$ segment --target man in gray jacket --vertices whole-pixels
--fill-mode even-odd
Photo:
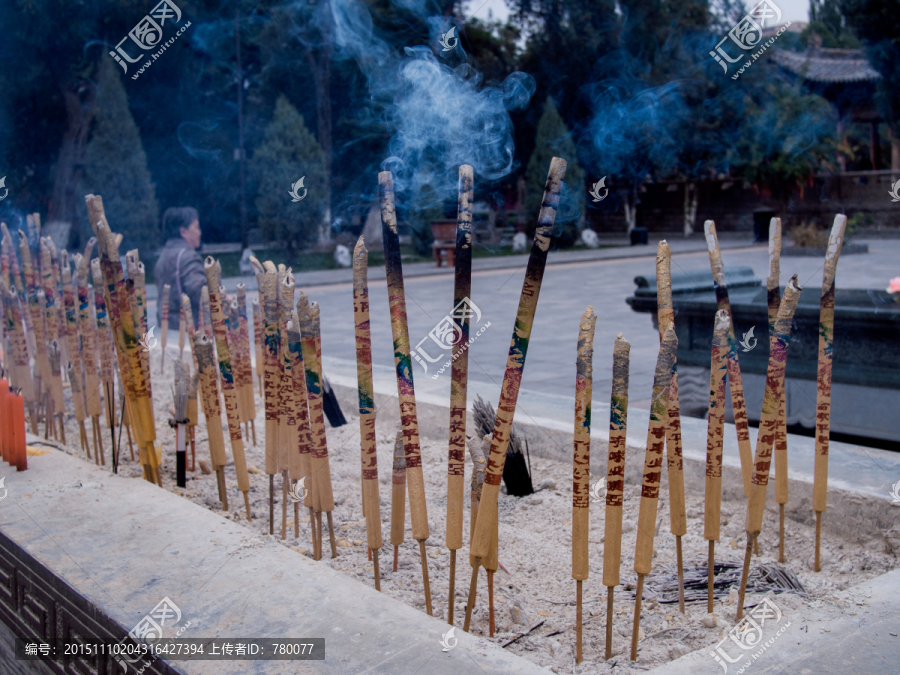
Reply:
[[[182,293],[190,298],[194,323],[198,322],[201,291],[207,280],[202,259],[196,249],[200,247],[201,233],[197,209],[191,207],[174,207],[166,210],[163,215],[163,230],[167,240],[155,267],[155,278],[158,290],[158,298],[162,299],[163,285],[170,285],[169,312],[169,329],[178,329]],[[161,324],[161,300],[157,305],[158,320]]]

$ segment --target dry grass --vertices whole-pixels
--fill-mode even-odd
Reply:
[[[823,229],[819,229],[813,222],[804,222],[800,225],[793,227],[790,231],[790,237],[795,247],[825,248],[828,243],[829,232]]]

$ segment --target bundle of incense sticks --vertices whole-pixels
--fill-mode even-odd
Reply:
[[[337,557],[332,515],[334,501],[325,430],[322,399],[323,393],[321,382],[320,325],[319,307],[316,303],[309,303],[306,295],[301,291],[297,303],[297,312],[300,324],[302,348],[306,378],[310,424],[311,448],[310,468],[312,480],[315,484],[318,502],[316,512],[317,526],[320,544],[319,556],[321,557],[321,512],[326,512],[332,554],[332,558]]]
[[[395,440],[392,468],[391,530],[390,541],[394,548],[393,565],[393,571],[396,572],[398,567],[398,551],[405,538],[405,513],[406,491],[406,469],[402,430],[397,433]]]
[[[105,298],[105,286],[103,282],[99,259],[93,259],[90,263],[91,273],[94,284],[94,317],[96,321],[97,347],[99,360],[100,378],[103,390],[104,412],[110,433],[112,470],[117,474],[118,464],[118,455],[115,434],[115,380],[113,360],[113,344]]]
[[[227,341],[227,331],[222,300],[225,290],[219,285],[221,274],[218,263],[210,256],[204,263],[209,289],[209,302],[216,347],[216,351],[225,403],[225,409],[239,491],[243,494],[246,512],[248,521],[252,519],[249,501],[249,477],[239,421],[237,394],[234,384],[233,368]]]
[[[607,610],[605,659],[609,660],[612,655],[612,631],[614,587],[619,584],[621,553],[622,523],[627,422],[630,343],[619,332],[614,343],[613,375],[610,413],[609,438],[605,509],[605,525],[603,569],[603,585],[607,587]]]
[[[637,581],[631,651],[631,661],[637,661],[637,645],[640,629],[640,616],[644,577],[651,572],[653,549],[666,427],[667,414],[672,376],[677,348],[677,340],[673,324],[666,327],[660,347],[654,379],[644,465],[634,561],[634,570],[637,575]]]
[[[506,453],[536,308],[538,300],[563,179],[567,165],[561,158],[554,157],[551,162],[534,240],[525,274],[509,351],[494,428],[487,472],[477,519],[475,534],[470,544],[470,554],[477,561],[487,555],[498,514],[497,502]],[[467,608],[467,618],[470,614],[474,602],[478,568],[476,564],[473,569]]]
[[[709,542],[708,559],[708,612],[713,614],[715,542],[719,540],[720,532],[722,484],[722,459],[724,435],[725,381],[727,369],[727,355],[729,350],[728,337],[730,318],[724,310],[718,310],[715,316],[714,333],[712,345],[707,445],[705,484],[704,537]]]
[[[246,413],[252,433],[253,444],[256,445],[255,421],[256,411],[253,388],[251,352],[247,311],[247,301],[245,284],[237,284],[238,332],[240,343],[241,365],[243,371],[242,376],[242,386],[241,391]]]
[[[69,356],[69,364],[68,371],[75,415],[79,428],[81,447],[91,459],[90,444],[88,440],[84,422],[88,416],[85,396],[83,386],[82,362],[80,346],[80,339],[75,301],[75,294],[72,282],[72,274],[67,252],[65,249],[62,253],[61,269],[63,288],[63,301],[67,330],[67,340]],[[99,463],[99,459],[95,459],[95,463]]]
[[[162,296],[159,300],[161,309],[160,311],[161,325],[161,329],[160,344],[162,356],[160,366],[160,375],[164,372],[166,350],[168,334],[169,318],[169,306],[171,289],[169,284],[163,284]]]
[[[139,455],[146,480],[161,485],[160,460],[154,445],[156,438],[155,423],[152,406],[142,363],[135,329],[137,320],[132,313],[131,293],[128,287],[134,285],[130,279],[126,282],[118,251],[122,236],[112,233],[106,220],[101,197],[88,194],[85,198],[90,221],[97,239],[102,279],[105,290],[105,303],[110,320],[121,380],[125,392],[123,418],[127,416],[138,443]]]
[[[303,357],[301,337],[299,330],[300,323],[297,313],[293,312],[288,328],[288,346],[291,358],[293,404],[296,410],[297,426],[297,451],[292,453],[292,467],[295,472],[292,476],[297,476],[296,467],[298,463],[294,461],[294,454],[299,458],[299,484],[305,489],[302,494],[304,505],[308,510],[314,555],[317,559],[321,557],[321,532],[316,531],[315,505],[319,503],[317,488],[311,472],[311,439],[309,410],[305,366]],[[298,519],[295,510],[295,534],[299,535]]]
[[[582,592],[583,582],[589,575],[588,542],[589,532],[590,484],[590,429],[592,386],[592,365],[594,332],[597,318],[589,305],[580,320],[576,354],[575,414],[573,440],[572,549],[572,578],[576,580],[576,663],[582,663]]]
[[[199,377],[200,394],[203,399],[203,410],[206,422],[211,465],[217,476],[218,491],[223,510],[228,511],[227,494],[224,473],[224,468],[227,462],[224,437],[221,419],[221,410],[218,389],[218,380],[215,355],[213,345],[205,334],[196,334],[192,341],[192,352],[196,355]]]
[[[820,307],[817,382],[816,450],[814,470],[814,488],[813,505],[816,517],[815,572],[820,571],[821,519],[827,507],[828,454],[829,450],[833,348],[835,278],[837,264],[841,251],[847,219],[845,215],[839,213],[835,217],[826,252]]]
[[[728,379],[730,389],[743,478],[745,496],[749,497],[752,466],[752,454],[750,444],[749,430],[734,329],[733,320],[729,332]],[[707,243],[718,309],[726,311],[732,320],[730,304],[724,269],[714,221],[709,220],[704,222],[704,232]]]
[[[744,598],[754,542],[761,531],[771,459],[775,437],[780,398],[783,394],[785,370],[792,321],[802,289],[797,285],[797,275],[793,275],[786,288],[777,315],[774,335],[771,343],[764,398],[759,427],[750,495],[748,501],[746,516],[747,543],[736,615],[736,622],[742,618]]]
[[[75,278],[77,289],[78,313],[78,325],[83,347],[82,354],[85,377],[84,395],[86,403],[87,412],[91,419],[93,445],[95,458],[101,465],[105,465],[100,418],[103,412],[100,390],[100,379],[98,375],[97,346],[97,332],[94,325],[91,304],[91,290],[88,284],[90,257],[96,241],[93,237],[87,243],[84,254],[73,256],[76,266]]]
[[[459,175],[453,315],[458,331],[457,339],[452,349],[450,420],[448,462],[446,547],[450,550],[450,575],[448,597],[448,624],[454,623],[456,552],[463,546],[464,465],[465,456],[468,361],[470,311],[468,304],[471,290],[472,230],[472,206],[474,193],[473,168],[467,164],[459,167]]]
[[[376,445],[374,392],[369,314],[369,302],[367,278],[367,251],[361,235],[354,249],[353,264],[354,275],[353,295],[358,385],[362,490],[364,513],[366,521],[367,543],[373,557],[376,590],[380,590],[379,552],[383,543],[382,539]],[[452,618],[453,597],[451,592],[450,605]]]
[[[670,513],[670,529],[676,540],[676,559],[679,588],[679,611],[684,615],[684,582],[681,537],[687,533],[680,417],[677,374],[677,354],[669,395],[666,429],[666,444]],[[674,310],[672,298],[671,275],[671,251],[666,241],[659,242],[656,262],[657,276],[658,321],[660,329],[660,340],[662,340],[664,327],[674,323]]]
[[[775,438],[774,458],[776,486],[775,491],[776,501],[779,505],[779,562],[784,563],[784,513],[785,505],[788,501],[788,467],[786,413],[786,386],[780,399]],[[773,217],[770,222],[769,235],[769,274],[767,280],[767,301],[770,344],[774,336],[774,327],[780,302],[780,259],[782,240],[781,220]]]

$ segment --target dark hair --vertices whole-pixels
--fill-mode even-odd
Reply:
[[[162,221],[163,225],[163,232],[165,240],[181,238],[180,232],[181,228],[188,229],[194,220],[199,220],[198,211],[193,207],[188,206],[184,207],[170,207],[164,212]]]

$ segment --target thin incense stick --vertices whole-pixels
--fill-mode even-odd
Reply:
[[[770,466],[775,436],[779,406],[779,398],[784,387],[784,375],[792,321],[802,289],[797,285],[797,274],[789,280],[780,304],[770,351],[765,391],[757,441],[750,495],[746,515],[747,546],[745,556],[736,615],[736,622],[741,619],[752,551],[752,544],[761,531]]]
[[[576,580],[576,663],[582,663],[582,582],[589,577],[589,554],[588,550],[590,494],[590,437],[593,341],[597,317],[589,305],[580,320],[576,354],[576,370],[573,465],[572,522],[572,578]]]
[[[709,541],[708,575],[708,612],[713,613],[714,565],[714,547],[720,536],[722,481],[722,460],[724,433],[725,383],[727,370],[728,334],[730,319],[724,310],[718,310],[715,316],[714,332],[712,344],[707,444],[704,514],[704,538]]]
[[[524,278],[496,416],[487,471],[478,514],[475,535],[471,542],[470,553],[476,558],[482,558],[487,554],[498,515],[498,497],[507,448],[532,327],[558,204],[561,187],[567,164],[564,160],[554,157],[551,162],[534,240]],[[476,566],[473,576],[477,574]]]
[[[238,488],[244,497],[245,508],[248,521],[252,519],[249,502],[249,478],[238,416],[237,401],[232,366],[228,344],[222,301],[224,290],[219,284],[221,272],[217,262],[211,256],[206,259],[205,264],[208,286],[211,290],[209,294],[209,302],[225,405],[225,409],[231,441],[232,453],[237,476]]]
[[[483,449],[486,440],[489,452],[490,437],[486,436],[482,441],[475,438],[468,438],[468,444],[469,452],[473,462],[473,469],[470,488],[470,542],[474,536],[479,507],[487,465],[487,461]],[[475,603],[477,584],[477,571],[481,561],[470,554],[469,559],[472,570],[472,580],[466,610],[464,624],[464,631],[468,632]]]
[[[815,572],[820,571],[821,518],[827,507],[828,455],[829,449],[833,348],[835,277],[838,260],[841,252],[847,219],[845,215],[837,214],[835,218],[830,236],[825,260],[820,308],[818,355],[816,445],[814,472],[814,489],[813,504],[816,517]]]
[[[682,544],[681,537],[687,533],[680,415],[676,354],[668,405],[666,431],[666,448],[670,512],[670,529],[676,540],[679,611],[685,614],[684,597],[684,577],[682,559]],[[660,329],[660,340],[662,340],[664,327],[674,323],[675,316],[672,298],[671,275],[671,249],[664,239],[659,243],[656,262],[657,276],[658,321]]]
[[[227,462],[218,389],[218,381],[215,357],[213,345],[205,334],[196,334],[192,343],[192,351],[196,355],[198,367],[200,391],[203,401],[203,408],[206,422],[211,465],[217,476],[219,495],[223,510],[228,510],[224,479],[224,468]]]
[[[446,547],[450,550],[450,584],[448,594],[448,624],[454,624],[456,553],[463,545],[464,476],[465,464],[467,394],[469,334],[471,311],[468,304],[471,290],[472,230],[472,208],[474,192],[473,168],[467,164],[459,167],[458,206],[456,241],[453,320],[456,325],[457,336],[452,349],[450,418],[448,462]]]
[[[732,324],[729,333],[728,381],[730,389],[743,478],[745,496],[749,496],[752,467],[752,455],[750,443],[749,430],[734,329],[724,269],[714,221],[710,220],[704,222],[704,232],[707,243],[718,309],[726,311],[732,320]]]
[[[368,549],[373,552],[376,589],[380,591],[380,583],[378,563],[378,552],[383,545],[381,527],[376,444],[374,390],[372,363],[367,274],[367,251],[361,235],[354,249],[353,265],[354,275],[353,296],[358,384],[363,502],[365,514]]]
[[[161,327],[160,346],[163,357],[160,364],[160,375],[164,372],[166,348],[168,335],[169,317],[169,306],[171,289],[169,284],[164,284],[162,292],[162,297],[160,298],[161,306]]]
[[[654,380],[642,483],[634,563],[634,569],[638,576],[638,580],[631,648],[631,660],[636,661],[640,622],[640,610],[644,577],[651,572],[653,549],[665,436],[667,413],[673,370],[677,348],[677,340],[673,324],[666,327],[660,346]]]
[[[396,217],[392,176],[389,171],[379,173],[378,177],[381,199],[383,240],[397,383],[401,422],[404,438],[410,512],[413,538],[419,542],[423,582],[427,614],[432,615],[432,603],[425,550],[425,542],[429,537],[424,479],[422,471],[413,374],[412,370],[401,257]]]
[[[627,422],[630,343],[619,333],[614,343],[613,376],[610,411],[607,486],[605,504],[605,526],[603,568],[603,585],[607,587],[607,609],[605,658],[609,660],[612,655],[613,588],[619,584],[621,556],[622,523]]]
[[[405,456],[402,431],[398,431],[394,447],[392,470],[391,532],[390,541],[394,548],[393,571],[397,572],[399,546],[404,542],[405,534],[406,471]]]

